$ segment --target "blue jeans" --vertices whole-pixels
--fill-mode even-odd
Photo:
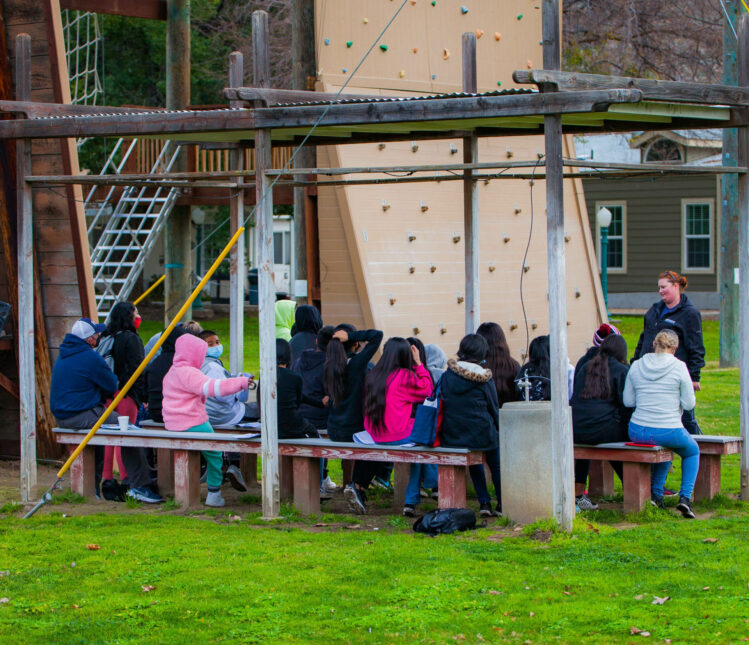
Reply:
[[[424,488],[431,489],[437,488],[438,484],[438,469],[437,465],[431,464],[410,464],[410,475],[405,497],[405,504],[411,506],[415,506],[419,504],[420,500],[420,491],[422,476]]]
[[[638,443],[646,443],[660,445],[671,449],[682,457],[682,477],[680,495],[691,499],[699,466],[699,446],[692,436],[682,427],[674,428],[656,428],[643,426],[630,422],[629,427],[629,435],[631,440]],[[662,497],[665,483],[671,462],[653,464],[651,489],[653,494],[658,497]]]
[[[488,491],[483,463],[470,466],[469,465],[469,473],[480,504],[490,503],[491,499]],[[501,489],[500,466],[500,456],[499,445],[495,448],[484,452],[485,458],[490,471],[496,494],[497,504],[501,509]]]

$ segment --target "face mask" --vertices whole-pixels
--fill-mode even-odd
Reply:
[[[206,354],[209,357],[219,359],[223,352],[223,346],[220,344],[212,347],[208,347]]]
[[[140,315],[134,317],[133,323],[136,330],[138,330],[141,324],[142,318]]]

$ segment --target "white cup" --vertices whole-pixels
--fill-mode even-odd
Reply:
[[[119,430],[124,432],[128,430],[129,424],[129,417],[127,416],[118,416],[118,418]]]

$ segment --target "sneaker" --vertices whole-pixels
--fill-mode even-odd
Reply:
[[[402,515],[408,517],[415,517],[416,515],[416,507],[413,505],[406,504],[403,509]]]
[[[125,497],[129,489],[130,488],[121,484],[114,479],[106,479],[101,482],[101,495],[105,500],[121,502],[125,501]]]
[[[241,492],[247,492],[248,488],[240,470],[236,465],[230,465],[227,469],[225,474],[228,478],[229,482],[234,489]]]
[[[366,493],[362,490],[356,487],[355,483],[349,483],[344,490],[344,496],[351,511],[357,514],[367,514],[366,499]]]
[[[581,510],[580,508],[576,503],[575,508],[575,513],[578,514],[582,511]]]
[[[480,506],[479,515],[482,517],[489,517],[493,516],[493,512],[491,506],[489,502],[485,503],[481,503]]]
[[[665,509],[666,508],[662,497],[656,496],[655,494],[651,494],[651,498],[650,503],[654,506],[661,509]]]
[[[695,519],[695,514],[691,506],[690,499],[684,496],[680,496],[679,501],[676,507],[682,514],[685,518],[690,519]]]
[[[392,490],[392,485],[390,481],[378,476],[375,476],[372,481],[372,484],[380,488],[387,490]]]
[[[152,504],[161,503],[165,501],[161,496],[157,495],[147,487],[141,488],[130,488],[127,492],[127,496],[142,502]]]
[[[669,490],[671,489],[664,488],[663,491],[663,496],[667,497],[671,497],[676,496],[678,495],[677,491]]]
[[[598,505],[593,502],[584,494],[576,498],[576,507],[583,511],[589,511],[598,510]]]
[[[328,491],[324,485],[324,484],[320,486],[320,499],[321,501],[325,500],[329,500],[332,499],[332,493]]]
[[[330,476],[326,476],[322,483],[321,488],[325,488],[326,492],[331,493],[335,492],[339,487],[331,480]]]
[[[498,517],[501,517],[502,515],[502,508],[500,504],[498,502],[495,507],[494,515]]]
[[[225,505],[225,501],[221,494],[220,490],[218,491],[209,491],[206,498],[205,503],[206,506],[217,507],[222,507]]]
[[[430,498],[438,501],[438,489],[426,489],[422,487],[420,489],[420,497],[426,498]]]

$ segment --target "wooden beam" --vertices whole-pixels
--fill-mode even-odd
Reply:
[[[36,447],[36,393],[34,351],[34,263],[33,236],[33,207],[31,186],[25,182],[25,177],[31,173],[31,142],[19,140],[16,144],[16,152],[18,163],[17,184],[18,286],[18,344],[20,405],[21,489],[22,501],[27,502],[33,499],[37,482]],[[16,39],[16,72],[15,77],[16,95],[19,100],[29,100],[31,89],[31,40],[29,34],[19,34]]]
[[[272,106],[282,104],[309,103],[317,103],[335,101],[342,101],[354,99],[381,99],[386,97],[372,94],[343,94],[320,92],[305,90],[296,90],[250,87],[230,87],[224,89],[224,96],[231,101],[242,101],[259,102],[266,106]]]
[[[270,519],[278,517],[280,510],[280,492],[277,415],[277,384],[275,338],[275,290],[273,278],[274,253],[273,242],[273,196],[270,177],[264,172],[272,166],[271,132],[260,128],[255,134],[256,194],[256,231],[258,278],[260,380],[263,385],[260,392],[261,421],[263,430],[261,437],[262,447],[262,497],[263,517]],[[270,87],[270,63],[268,41],[268,13],[256,10],[252,15],[253,59],[253,79],[256,86]]]
[[[114,114],[127,114],[157,111],[161,108],[108,107],[104,109],[98,106],[54,103],[41,103],[30,101],[0,100],[0,112],[23,114],[28,118],[36,118],[70,116],[89,116],[109,113]]]
[[[474,177],[474,171],[469,168],[463,171],[464,234],[465,315],[465,334],[475,333],[480,323],[479,239],[479,206],[477,182]],[[465,32],[462,37],[462,77],[463,91],[467,93],[477,93],[476,33]],[[477,136],[473,134],[463,138],[463,164],[477,164],[479,145]]]
[[[638,89],[642,91],[644,99],[678,102],[715,104],[737,106],[749,106],[749,88],[745,88],[728,85],[681,82],[592,74],[544,69],[533,70],[517,70],[513,72],[513,79],[520,84],[550,85],[561,91],[600,90],[622,88]]]
[[[166,0],[60,0],[60,5],[62,9],[93,12],[97,13],[155,20],[167,20],[167,9]]]
[[[246,272],[245,261],[245,234],[243,233],[232,248],[230,256],[230,370],[232,374],[240,373],[243,369],[244,343],[244,303]],[[244,190],[239,179],[237,189],[232,192],[229,199],[230,213],[230,234],[234,235],[238,229],[244,225]],[[244,66],[242,53],[235,51],[230,55],[229,74],[229,82],[233,85],[243,83]],[[230,170],[235,171],[242,171],[244,166],[245,153],[244,149],[238,148],[230,151]],[[230,107],[237,107],[234,103]]]

